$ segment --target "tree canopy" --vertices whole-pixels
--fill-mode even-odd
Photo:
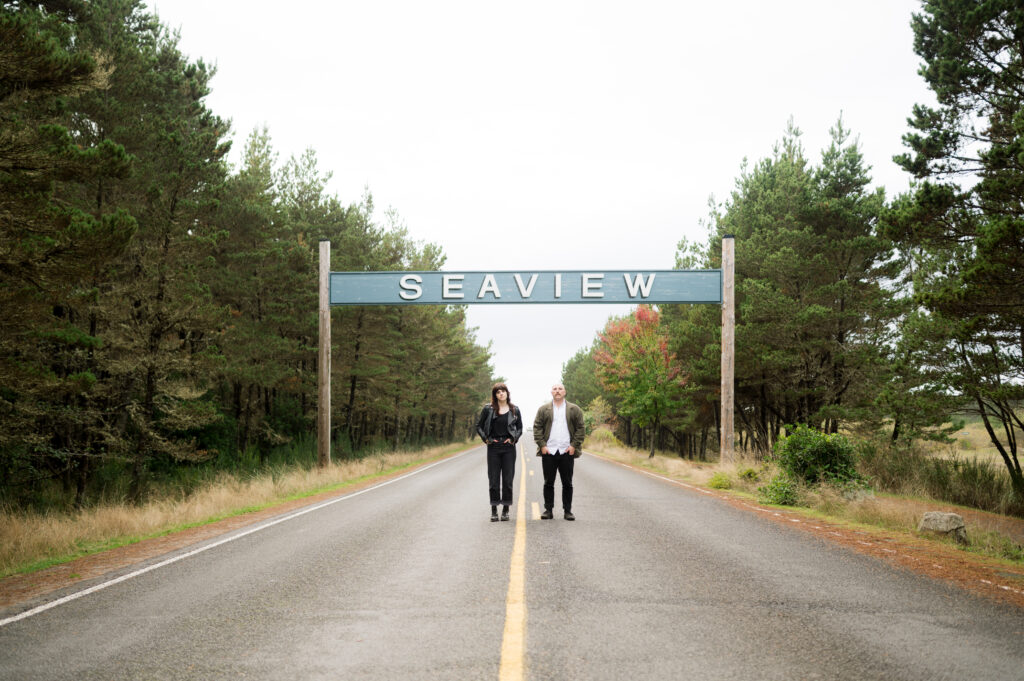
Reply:
[[[394,215],[377,218],[370,193],[348,205],[327,191],[331,173],[320,171],[314,149],[280,163],[267,129],[252,131],[237,169],[228,164],[230,125],[205,105],[215,70],[180,53],[177,38],[136,0],[3,2],[0,17],[0,413],[0,500],[29,500],[53,480],[80,505],[102,490],[96,476],[129,480],[126,495],[139,501],[152,475],[205,462],[230,467],[254,454],[262,461],[280,444],[308,439],[314,431],[317,325],[315,246],[320,239],[331,239],[334,270],[439,268],[445,258],[438,245],[416,243]],[[335,310],[334,387],[336,451],[346,455],[366,449],[464,438],[491,381],[490,358],[457,308],[376,308]]]
[[[895,159],[920,182],[912,193],[896,202],[887,215],[888,234],[898,242],[906,260],[907,277],[921,311],[916,327],[929,390],[958,395],[982,420],[1011,477],[1018,494],[1024,495],[1024,479],[1019,458],[1019,444],[1024,428],[1019,406],[1024,398],[1024,118],[1024,6],[1011,0],[929,0],[913,18],[914,49],[924,59],[920,72],[936,96],[937,106],[916,105],[904,141],[909,151]]]

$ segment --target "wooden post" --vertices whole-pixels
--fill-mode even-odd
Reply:
[[[734,278],[735,260],[734,239],[733,235],[724,235],[722,242],[722,317],[721,350],[721,461],[725,463],[735,463],[734,438],[734,380],[735,318],[734,301],[735,295]]]
[[[319,346],[318,369],[318,408],[317,415],[318,463],[319,467],[326,467],[330,462],[331,410],[330,400],[331,396],[331,373],[330,282],[330,240],[320,240],[319,245]]]

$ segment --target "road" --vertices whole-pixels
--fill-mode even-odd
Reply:
[[[681,486],[587,455],[577,461],[575,521],[537,519],[534,503],[542,500],[540,462],[530,453],[517,462],[516,499],[512,522],[489,522],[484,451],[478,448],[261,529],[25,618],[0,625],[0,679],[593,679],[1024,679],[1024,611],[988,601],[853,552]],[[0,612],[1,621],[19,611]]]

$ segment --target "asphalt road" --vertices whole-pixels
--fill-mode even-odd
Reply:
[[[514,679],[519,665],[502,666],[502,650],[519,660],[526,679],[1024,679],[1024,611],[984,600],[737,509],[712,497],[586,455],[577,461],[575,521],[536,519],[533,503],[542,500],[540,465],[532,453],[518,463],[513,522],[490,523],[484,453],[480,448],[145,573],[0,628],[0,679]],[[508,617],[509,583],[519,569],[524,583],[524,617]],[[525,549],[518,567],[514,548],[517,531]],[[522,651],[509,644],[510,636],[522,636]],[[18,612],[0,612],[0,621]]]

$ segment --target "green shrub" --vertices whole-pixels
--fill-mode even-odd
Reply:
[[[730,489],[732,485],[731,479],[729,477],[726,473],[719,471],[712,475],[708,482],[709,486],[715,489]]]
[[[762,503],[793,506],[798,505],[799,497],[799,485],[797,481],[785,473],[780,473],[771,479],[766,485],[758,487],[758,500]]]
[[[860,477],[856,470],[853,445],[844,436],[837,434],[827,435],[804,425],[798,425],[794,431],[776,443],[774,458],[779,468],[798,480],[812,484],[824,481],[843,481],[856,480]]]
[[[757,470],[748,467],[743,469],[738,472],[738,477],[743,480],[751,482],[755,482],[759,479],[759,475]]]

